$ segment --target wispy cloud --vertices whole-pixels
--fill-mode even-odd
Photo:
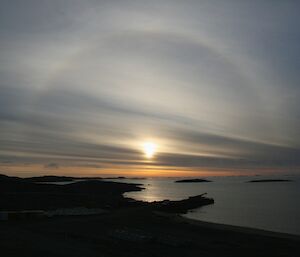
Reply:
[[[225,1],[218,4],[214,1],[107,1],[31,1],[3,1],[0,13],[0,108],[0,160],[3,165],[39,164],[46,169],[52,164],[57,164],[61,173],[66,166],[98,168],[100,173],[109,166],[118,169],[150,167],[164,169],[192,169],[196,171],[206,168],[227,169],[233,170],[270,168],[287,170],[299,166],[300,150],[299,67],[300,50],[298,42],[300,37],[298,12],[299,4],[295,1]],[[150,164],[144,158],[139,145],[150,137],[159,144],[159,152]]]

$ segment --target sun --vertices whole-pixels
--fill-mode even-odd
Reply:
[[[151,142],[145,142],[143,145],[143,150],[146,157],[146,158],[150,158],[149,159],[153,157],[156,151],[157,147],[155,143]]]

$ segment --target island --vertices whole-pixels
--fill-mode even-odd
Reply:
[[[212,181],[204,179],[185,179],[181,180],[176,180],[175,183],[197,183],[208,182],[212,182]]]
[[[292,182],[292,180],[286,179],[259,179],[257,180],[251,180],[246,182],[249,183],[261,183],[276,182]]]

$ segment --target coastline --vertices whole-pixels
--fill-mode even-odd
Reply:
[[[150,203],[146,203],[123,197],[123,192],[144,190],[139,186],[134,184],[88,180],[66,185],[54,185],[36,184],[19,179],[4,177],[1,183],[0,191],[5,197],[1,197],[2,209],[15,209],[17,213],[25,213],[26,218],[21,217],[0,222],[0,243],[1,253],[7,257],[38,257],[42,256],[57,257],[83,257],[121,257],[139,257],[161,257],[170,256],[174,257],[191,256],[254,257],[281,257],[300,256],[299,237],[294,235],[272,232],[256,229],[200,221],[181,216],[177,211],[187,210],[199,205],[204,205],[213,202],[213,199],[205,198],[201,195],[178,201],[166,201]],[[23,211],[27,209],[38,210],[55,214],[51,218],[46,216],[41,217],[41,212],[33,211]],[[33,218],[33,214],[37,214],[38,218]]]
[[[267,230],[256,228],[240,226],[226,224],[211,222],[198,220],[189,218],[182,215],[176,215],[178,216],[174,217],[178,222],[183,222],[188,223],[192,225],[208,228],[213,229],[226,231],[237,232],[248,234],[264,236],[277,238],[284,239],[289,239],[293,240],[300,241],[300,235],[286,233]]]

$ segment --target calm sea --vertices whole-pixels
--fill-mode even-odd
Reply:
[[[126,193],[126,196],[139,200],[152,201],[168,199],[173,200],[178,200],[186,198],[190,196],[201,194],[206,192],[207,196],[215,199],[215,204],[190,211],[186,216],[190,218],[204,221],[262,229],[300,235],[300,176],[285,176],[281,178],[294,180],[291,182],[255,183],[245,183],[253,179],[262,179],[265,177],[213,177],[207,178],[214,181],[209,183],[174,183],[175,178],[153,178],[138,180],[123,179],[122,182],[142,183],[146,189],[142,191]]]

